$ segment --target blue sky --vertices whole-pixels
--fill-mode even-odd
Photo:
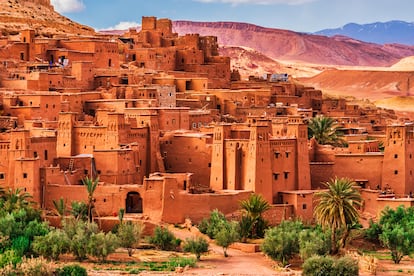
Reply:
[[[340,27],[351,22],[359,24],[399,20],[414,22],[414,0],[50,0],[57,11],[77,22],[99,29],[120,28],[126,29],[132,25],[139,24],[142,16],[155,16],[159,18],[169,18],[173,20],[210,21],[228,21],[245,22],[267,27],[285,29],[302,32],[313,32],[323,29]]]

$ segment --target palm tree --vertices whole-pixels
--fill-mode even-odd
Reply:
[[[9,188],[8,190],[4,192],[3,196],[3,202],[2,207],[5,211],[10,213],[16,210],[23,209],[25,209],[33,204],[33,200],[29,200],[33,197],[28,193],[23,191],[19,188],[13,189]]]
[[[85,186],[87,190],[88,196],[88,204],[87,202],[88,208],[88,221],[91,222],[93,221],[93,212],[95,199],[93,195],[98,185],[99,179],[100,178],[96,178],[94,179],[87,176],[83,179],[82,178],[82,182]]]
[[[262,219],[262,214],[270,208],[269,204],[261,195],[252,193],[247,200],[244,200],[240,202],[241,207],[245,212],[251,223],[251,236],[262,236],[264,231],[265,222],[263,218]]]
[[[335,178],[325,183],[327,190],[316,193],[315,196],[318,201],[314,211],[316,219],[323,228],[331,230],[331,240],[332,244],[331,253],[335,255],[338,251],[337,231],[342,229],[341,246],[345,246],[345,241],[349,234],[350,229],[359,221],[359,214],[357,208],[362,205],[362,198],[359,191],[354,187],[355,183],[349,179],[345,178]]]
[[[344,145],[344,141],[341,137],[341,135],[338,131],[338,127],[334,119],[330,117],[318,116],[311,118],[308,124],[308,129],[310,137],[315,138],[318,143],[322,145],[328,144],[336,146]]]
[[[54,200],[52,201],[55,209],[56,214],[62,219],[60,220],[62,220],[66,213],[66,206],[65,202],[63,198],[58,199],[60,200]]]

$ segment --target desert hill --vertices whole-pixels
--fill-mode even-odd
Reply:
[[[398,96],[409,96],[414,95],[414,73],[406,71],[393,71],[385,70],[381,71],[377,70],[346,70],[330,69],[310,78],[301,78],[301,81],[307,84],[323,90],[329,94],[344,95],[352,96],[374,100]]]
[[[79,24],[61,15],[55,11],[49,0],[0,0],[0,30],[3,35],[11,35],[16,34],[23,29],[34,29],[39,36],[50,36],[54,34],[65,34],[90,35],[95,33],[92,28]]]
[[[364,42],[342,36],[330,37],[301,33],[285,30],[266,28],[246,23],[226,22],[208,22],[174,21],[174,31],[180,34],[191,33],[198,33],[202,35],[216,35],[221,45],[234,45],[252,48],[268,56],[273,59],[286,61],[301,62],[330,65],[369,66],[389,66],[397,62],[402,58],[414,55],[414,47],[405,45],[393,44],[382,45]]]
[[[240,74],[244,79],[251,75],[256,76],[262,76],[263,74],[282,73],[287,73],[292,76],[297,77],[311,77],[321,72],[321,68],[319,66],[302,64],[301,65],[291,64],[280,62],[269,57],[253,49],[247,47],[229,46],[223,46],[219,48],[220,55],[231,57],[231,68],[239,71]]]

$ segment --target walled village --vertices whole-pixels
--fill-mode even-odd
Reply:
[[[103,226],[110,229],[121,207],[138,219],[155,223],[183,223],[187,218],[196,224],[216,208],[228,216],[239,210],[239,202],[254,192],[262,195],[272,206],[265,218],[274,225],[284,218],[300,218],[304,221],[313,221],[313,194],[323,188],[322,183],[336,177],[347,177],[359,184],[364,203],[360,211],[363,218],[376,217],[385,206],[413,206],[414,176],[414,125],[397,117],[393,111],[322,96],[322,91],[302,85],[282,72],[241,80],[240,75],[230,69],[230,59],[219,55],[217,37],[194,34],[179,36],[173,32],[171,20],[143,16],[141,31],[132,29],[120,36],[109,35],[36,37],[34,30],[21,30],[19,40],[4,35],[0,39],[0,101],[1,105],[0,128],[0,186],[21,189],[31,194],[44,210],[53,210],[53,201],[62,198],[67,202],[87,200],[87,193],[82,184],[83,177],[99,178],[95,206]],[[337,148],[318,144],[314,139],[308,140],[307,119],[321,114],[334,118],[344,134],[348,147]]]

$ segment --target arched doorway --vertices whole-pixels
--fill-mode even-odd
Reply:
[[[126,213],[143,213],[143,204],[142,199],[139,193],[137,192],[130,192],[127,194],[126,201]]]

